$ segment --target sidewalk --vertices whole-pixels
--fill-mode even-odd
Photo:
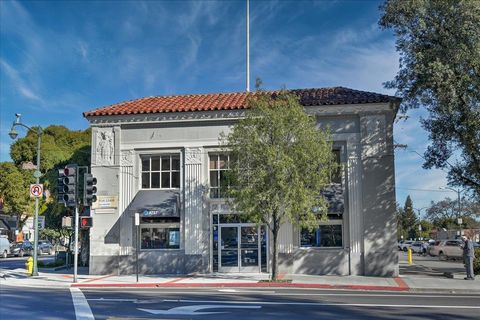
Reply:
[[[38,287],[52,287],[109,288],[216,288],[270,288],[274,287],[283,288],[306,288],[381,291],[393,292],[444,293],[475,294],[480,295],[480,276],[474,281],[463,280],[463,275],[456,273],[452,279],[437,277],[416,276],[408,275],[392,278],[353,276],[323,276],[301,275],[281,275],[283,279],[289,281],[273,283],[265,282],[268,278],[268,274],[215,274],[193,275],[140,275],[138,284],[135,275],[93,275],[83,274],[86,270],[80,270],[77,279],[77,283],[73,283],[72,270],[63,270],[59,272],[39,272],[39,277],[28,277],[24,269],[18,269],[4,272],[5,278],[0,278],[0,285]]]

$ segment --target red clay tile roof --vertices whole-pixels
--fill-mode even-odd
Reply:
[[[141,114],[173,112],[181,112],[204,111],[222,110],[247,109],[246,101],[247,95],[255,95],[256,93],[237,92],[237,93],[198,94],[188,95],[147,97],[115,104],[89,111],[83,113],[84,117],[118,115]],[[330,105],[375,103],[381,103],[385,102],[398,101],[398,98],[386,95],[370,92],[356,90],[343,87],[335,87],[331,88],[323,88],[301,89],[287,90],[299,96],[301,104],[305,106]],[[268,91],[268,93],[273,95],[279,91]]]

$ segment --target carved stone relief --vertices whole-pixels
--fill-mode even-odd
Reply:
[[[99,129],[96,134],[96,165],[113,165],[114,163],[115,152],[114,151],[114,133],[112,129],[108,128],[109,129]]]
[[[133,150],[122,150],[121,153],[121,159],[120,157],[121,166],[133,166],[133,157],[134,153]]]
[[[185,151],[185,163],[186,165],[197,164],[201,164],[202,162],[202,149],[200,148],[186,148]]]

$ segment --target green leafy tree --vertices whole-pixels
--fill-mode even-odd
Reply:
[[[20,169],[11,162],[2,162],[0,165],[0,196],[3,200],[3,212],[11,215],[18,214],[21,218],[19,227],[21,228],[33,211],[33,202],[29,197],[29,185],[35,181],[30,171]]]
[[[452,184],[463,186],[471,190],[479,197],[480,193],[480,29],[480,1],[466,0],[388,0],[381,6],[382,16],[379,22],[380,26],[386,29],[391,29],[395,32],[397,49],[400,54],[400,70],[394,80],[386,83],[386,88],[396,88],[398,95],[402,97],[402,111],[423,106],[429,113],[429,117],[422,120],[423,127],[428,131],[431,143],[424,155],[424,168],[447,168],[449,172],[448,177]]]
[[[72,161],[74,156],[78,156],[77,151],[87,146],[89,149],[91,136],[90,129],[83,131],[72,131],[63,126],[56,125],[52,125],[43,129],[41,148],[41,168],[42,172],[48,172],[60,164]],[[15,164],[19,166],[25,162],[36,162],[37,140],[37,136],[35,132],[28,131],[25,137],[18,139],[11,147],[11,156]],[[87,159],[90,153],[87,148],[86,153]]]
[[[418,234],[417,233],[418,228],[417,217],[414,211],[413,204],[413,203],[410,196],[408,195],[405,202],[403,209],[402,224],[406,233],[408,238],[412,239],[417,238]]]
[[[297,97],[284,90],[274,96],[260,92],[251,97],[248,103],[250,108],[245,117],[234,126],[229,134],[223,137],[222,143],[236,161],[231,162],[231,173],[230,177],[233,187],[229,189],[228,195],[232,200],[235,209],[253,222],[267,225],[272,235],[273,246],[272,261],[272,280],[276,280],[278,272],[278,248],[277,241],[280,227],[286,220],[297,226],[312,229],[318,227],[319,220],[326,217],[328,204],[319,192],[329,183],[329,178],[337,167],[334,162],[331,139],[329,133],[317,130],[314,118],[306,114]]]
[[[431,237],[431,233],[433,229],[433,224],[429,221],[424,219],[422,220],[421,220],[420,224],[422,228],[421,232],[420,233],[420,237],[425,238],[423,239],[429,238]]]

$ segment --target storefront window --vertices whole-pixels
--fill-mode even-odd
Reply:
[[[342,226],[341,220],[332,224],[326,224],[320,225],[317,229],[312,231],[306,230],[302,230],[300,237],[301,237],[300,242],[302,247],[343,247],[342,234]]]
[[[154,223],[146,222],[151,221],[150,219],[146,221],[142,218],[142,224],[140,225],[141,233],[141,249],[180,249],[180,229],[179,218],[165,218],[164,222],[161,218],[155,218]]]
[[[173,189],[180,188],[180,159],[179,155],[159,155],[157,156],[142,156],[141,163],[141,177],[142,189]]]

